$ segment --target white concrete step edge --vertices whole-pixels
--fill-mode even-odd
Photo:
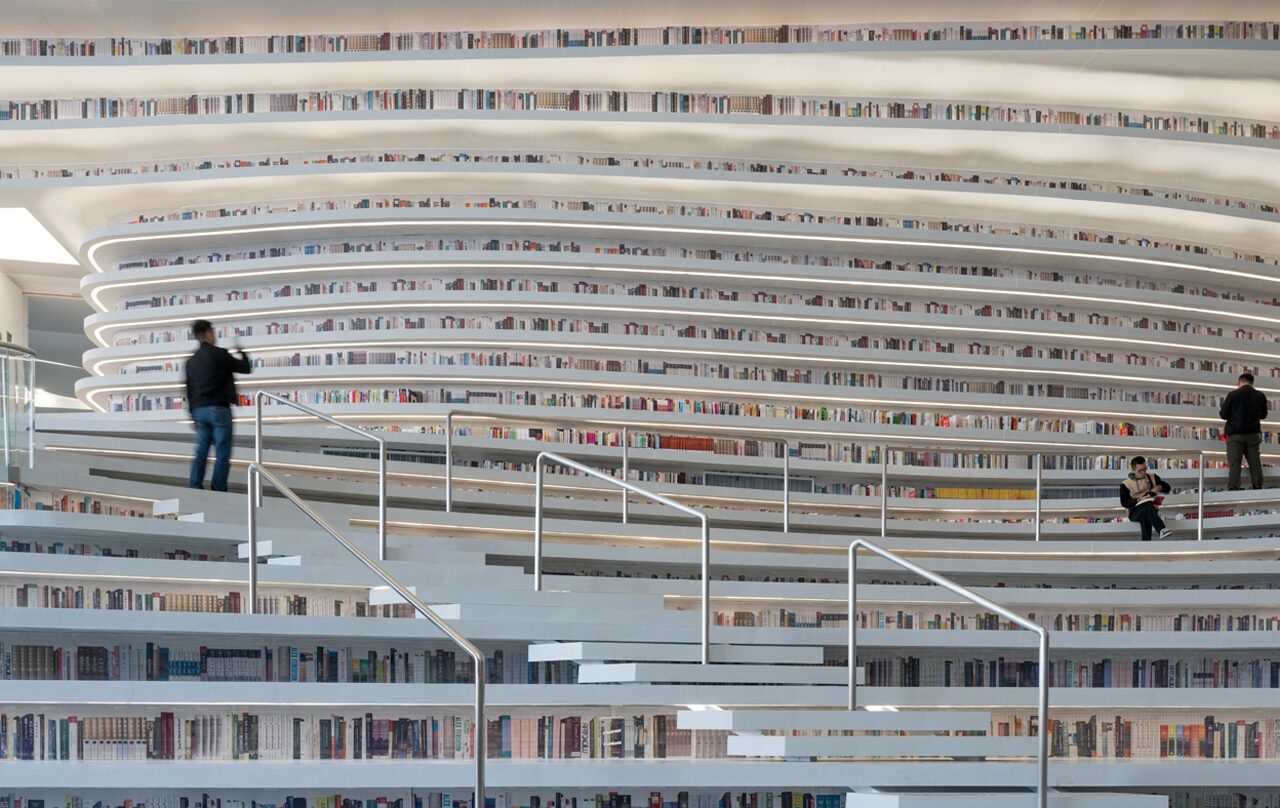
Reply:
[[[579,683],[594,683],[649,682],[679,682],[683,683],[768,685],[785,684],[847,685],[847,672],[845,667],[739,664],[630,663],[586,663],[579,666]]]
[[[696,663],[701,661],[701,644],[680,643],[607,642],[580,641],[576,642],[546,643],[533,644],[529,648],[529,661],[619,662],[671,662]],[[755,646],[714,644],[709,648],[712,662],[805,665],[820,665],[823,661],[823,648],[819,646],[779,646],[759,645]]]
[[[1026,757],[1035,756],[1039,741],[1033,737],[904,735],[868,736],[787,736],[735,735],[727,738],[727,753],[732,756],[810,757],[817,756],[901,757],[951,756],[958,757],[1001,756]]]
[[[891,711],[791,709],[787,710],[687,710],[677,712],[678,729],[722,730],[745,732],[769,730],[841,730],[970,731],[989,732],[991,725],[990,713],[981,711]]]

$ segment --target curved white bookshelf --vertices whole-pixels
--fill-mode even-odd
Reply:
[[[261,508],[262,595],[273,615],[235,614],[247,592],[247,565],[189,558],[198,547],[244,556],[245,498],[184,489],[191,434],[179,377],[191,318],[213,318],[226,345],[239,333],[259,365],[239,389],[287,392],[390,439],[388,566],[464,635],[513,664],[495,678],[522,681],[531,643],[594,644],[597,650],[546,648],[527,678],[585,684],[492,684],[488,717],[674,711],[680,706],[841,709],[845,704],[846,549],[853,535],[878,537],[883,495],[886,545],[1049,627],[1055,682],[1175,682],[1185,687],[1052,687],[1049,735],[1071,755],[1088,744],[1089,722],[1243,729],[1264,759],[1189,764],[1194,745],[1153,760],[1051,760],[1050,782],[1062,788],[1275,790],[1280,717],[1273,686],[1280,500],[1273,492],[1226,492],[1217,404],[1243,369],[1280,394],[1280,216],[1270,164],[1280,139],[1267,67],[1280,65],[1280,39],[1202,39],[679,45],[171,56],[0,56],[0,75],[13,98],[61,98],[46,111],[18,102],[0,111],[0,194],[45,216],[60,239],[80,243],[90,315],[82,399],[126,411],[41,418],[41,468],[10,473],[4,501],[77,508],[133,496],[140,516],[204,516],[205,522],[2,511],[0,642],[50,654],[157,642],[218,650],[265,643],[427,654],[445,639],[399,604],[277,496]],[[859,664],[877,685],[859,688],[860,705],[914,710],[992,709],[992,734],[1025,734],[1035,687],[883,687],[944,681],[935,664],[979,666],[993,682],[1027,680],[1035,639],[878,558],[859,559]],[[721,745],[710,760],[493,761],[489,786],[522,794],[555,790],[1028,786],[1036,774],[1031,759],[944,761],[728,760]],[[466,711],[469,685],[19,680],[0,688],[0,709],[50,717],[236,711]],[[467,788],[467,761],[417,765],[305,762],[2,765],[3,790],[80,798],[92,790],[245,792],[260,802],[277,789]],[[266,462],[366,551],[376,546],[375,462],[349,439],[271,406]],[[560,470],[548,476],[544,592],[531,589],[532,461],[549,448],[619,474],[626,428],[632,481],[705,511],[711,523],[712,666],[699,666],[699,543],[687,525],[654,504],[634,500],[622,525],[617,493]],[[1175,488],[1164,508],[1173,539],[1143,544],[1116,502],[1125,459],[1147,453]],[[593,82],[639,95],[459,97],[449,89],[384,110],[368,87],[575,87],[587,67]],[[866,75],[874,118],[832,107],[847,75]],[[94,118],[76,101],[116,94],[136,117]],[[232,487],[241,491],[251,434],[242,408]],[[912,108],[921,94],[990,108],[948,112]],[[605,2],[592,12],[638,21],[663,11]],[[450,511],[444,508],[444,419],[452,410]],[[296,5],[288,1],[242,19],[251,35]],[[170,31],[169,8],[150,26],[125,13],[120,32]],[[761,18],[761,4],[706,11],[739,22]],[[350,98],[287,95],[338,80]],[[1142,18],[1151,4],[1131,0],[1106,14]],[[55,12],[47,27],[67,44],[76,28]],[[654,98],[647,90],[675,85],[694,93]],[[321,14],[320,29],[357,11]],[[1172,113],[1125,113],[1148,102]],[[1265,460],[1278,458],[1268,421]]]

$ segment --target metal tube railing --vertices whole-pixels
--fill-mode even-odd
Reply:
[[[1049,633],[1047,629],[947,578],[925,569],[890,551],[865,539],[855,539],[849,544],[848,553],[848,710],[857,710],[857,551],[864,549],[977,605],[999,614],[1019,626],[1036,634],[1039,638],[1038,703],[1038,765],[1037,802],[1038,808],[1047,808],[1048,796],[1048,782],[1047,771],[1049,755],[1048,741],[1049,689]]]
[[[250,483],[248,494],[248,533],[250,562],[249,587],[250,612],[258,614],[257,512],[259,505],[256,500],[253,482],[265,480],[371,571],[417,612],[436,626],[473,659],[475,674],[475,693],[473,705],[474,751],[474,773],[476,801],[483,805],[484,794],[486,726],[484,721],[485,701],[486,664],[483,652],[460,634],[381,565],[365,553],[326,519],[309,506],[278,478],[255,460],[248,468]]]
[[[535,495],[533,573],[535,591],[541,591],[542,576],[544,467],[547,462],[553,462],[620,488],[626,493],[634,493],[698,519],[700,523],[702,580],[701,589],[701,664],[709,664],[710,609],[709,604],[710,563],[709,524],[706,515],[694,509],[626,481],[621,481],[602,472],[555,453],[543,451],[538,454],[535,461]]]
[[[452,469],[453,441],[453,419],[455,415],[533,423],[590,424],[588,419],[551,416],[536,417],[500,412],[469,409],[453,409],[445,413],[446,430],[445,465],[445,510],[452,511],[453,478]],[[800,431],[790,432],[786,438],[761,435],[759,431],[744,428],[740,430],[715,430],[717,434],[729,434],[745,438],[751,437],[767,441],[781,442],[785,444],[783,475],[783,517],[784,531],[790,532],[790,473],[789,450],[790,441],[806,433]],[[983,450],[1003,454],[1031,454],[1035,457],[1036,469],[1035,534],[1038,541],[1042,534],[1043,514],[1043,452],[1029,451],[1030,443],[1027,448],[1012,450],[987,447]],[[938,449],[936,443],[914,444],[903,440],[881,445],[881,515],[880,538],[887,538],[887,516],[888,504],[887,489],[888,471],[886,454],[889,448],[907,448],[918,446]],[[1162,450],[1147,448],[1138,451],[1165,456],[1193,455],[1199,457],[1201,466],[1197,518],[1197,537],[1203,539],[1204,525],[1203,497],[1204,493],[1203,472],[1205,450]],[[672,425],[661,428],[691,433],[698,432],[696,428]],[[623,461],[629,470],[629,437],[624,442]],[[624,522],[629,519],[628,507],[624,496]],[[1083,446],[1078,452],[1060,452],[1064,454],[1089,454]],[[964,447],[956,447],[956,451],[962,451]]]
[[[309,407],[264,391],[258,391],[255,397],[255,463],[261,466],[264,462],[263,420],[263,401],[267,400],[290,407],[364,438],[375,441],[379,446],[378,467],[379,502],[378,533],[379,560],[385,561],[387,557],[387,443],[384,437],[350,425],[334,417]],[[262,505],[261,477],[248,487],[257,506]]]

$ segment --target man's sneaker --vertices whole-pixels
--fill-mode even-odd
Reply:
[[[1161,530],[1158,536],[1159,539],[1165,539],[1171,535],[1171,530],[1167,528],[1162,530]]]

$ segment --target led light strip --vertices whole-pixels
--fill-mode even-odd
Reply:
[[[304,275],[341,271],[397,270],[401,269],[530,270],[554,270],[596,274],[601,273],[632,274],[742,280],[788,284],[800,283],[826,286],[904,290],[911,292],[942,292],[980,296],[988,291],[969,286],[932,283],[911,283],[781,275],[744,272],[722,272],[706,270],[621,267],[581,264],[555,264],[535,262],[450,262],[379,263],[301,266],[284,269],[189,275],[180,277],[97,284],[90,293],[90,300],[101,313],[110,309],[100,301],[99,295],[110,290],[140,286],[205,283],[250,277],[255,278],[278,275]],[[1229,310],[1150,302],[1143,299],[1122,300],[1100,296],[1006,289],[1000,289],[997,294],[1003,297],[1097,303],[1107,305],[1124,305],[1125,310],[1146,309],[1211,316],[1231,322],[1243,320],[1280,325],[1280,317],[1256,315]],[[1115,287],[1122,291],[1144,291],[1123,287]],[[231,304],[249,301],[222,301]]]
[[[1104,379],[1114,381],[1183,387],[1197,387],[1222,391],[1222,383],[1186,381],[1171,377],[1164,378],[1049,369],[1023,368],[1014,366],[974,365],[867,359],[847,359],[814,355],[762,353],[723,350],[717,345],[713,356],[758,360],[837,365],[925,369],[951,371],[967,371],[997,375],[1011,374],[1042,375],[1054,378]],[[707,357],[708,350],[655,347],[646,345],[620,346],[566,342],[542,342],[485,338],[468,339],[389,339],[357,342],[320,340],[315,342],[278,345],[267,345],[245,348],[245,354],[254,354],[308,350],[394,347],[523,348],[535,349],[657,354],[682,356]],[[152,355],[136,352],[126,357],[96,360],[88,369],[94,376],[104,376],[103,368],[109,365],[121,365],[136,362],[167,361],[189,357],[189,352]],[[1266,388],[1258,386],[1258,390],[1280,394],[1280,388]],[[834,346],[812,346],[823,350]]]

